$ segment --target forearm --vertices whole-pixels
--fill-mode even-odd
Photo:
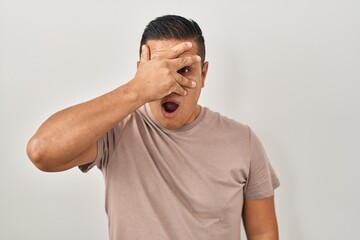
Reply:
[[[248,240],[278,240],[278,226],[275,211],[274,196],[263,199],[255,200],[245,200],[244,204],[243,215],[243,221],[245,230]]]
[[[62,171],[78,165],[86,164],[93,160],[96,154],[96,141],[111,128],[137,109],[145,103],[160,99],[174,92],[175,94],[186,95],[185,87],[190,88],[195,88],[194,81],[186,78],[179,74],[178,70],[184,67],[200,62],[199,57],[195,55],[190,57],[176,58],[182,53],[191,48],[191,43],[185,42],[177,45],[150,60],[150,49],[144,44],[137,70],[134,78],[126,84],[102,96],[92,100],[69,108],[58,112],[45,121],[28,143],[27,150],[28,156],[39,169],[46,171]]]
[[[247,235],[247,239],[250,240],[277,240],[279,239],[278,235],[278,231],[276,230],[272,231],[271,231],[260,234],[254,235]]]
[[[142,99],[138,97],[135,91],[132,91],[131,84],[128,83],[104,95],[94,99],[71,107],[58,112],[45,121],[34,135],[29,141],[27,149],[29,157],[36,165],[49,170],[58,166],[66,165],[85,151],[99,139],[104,134],[116,124],[138,108],[144,103]]]

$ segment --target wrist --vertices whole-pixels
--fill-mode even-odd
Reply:
[[[126,98],[127,102],[136,107],[136,109],[140,107],[146,103],[147,101],[144,97],[144,96],[139,89],[133,79],[132,80],[125,84],[121,87],[119,88],[122,88],[122,92],[121,94]]]

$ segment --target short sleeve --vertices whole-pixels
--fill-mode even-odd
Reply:
[[[100,169],[107,165],[108,162],[110,157],[114,151],[117,142],[116,139],[117,139],[116,132],[116,128],[112,128],[112,129],[102,136],[97,142],[97,154],[95,160],[91,163],[79,166],[79,169],[83,172],[87,172],[95,166],[96,166]]]
[[[275,172],[271,165],[269,161],[266,153],[262,144],[259,139],[249,127],[250,132],[249,135],[249,144],[250,152],[249,156],[250,166],[247,182],[245,186],[244,193],[246,199],[260,199],[269,197],[273,195],[275,190],[280,184]]]

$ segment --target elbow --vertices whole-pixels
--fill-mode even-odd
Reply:
[[[50,158],[47,156],[44,144],[39,139],[34,136],[29,141],[26,148],[27,154],[27,155],[34,165],[40,170],[46,172],[53,172],[53,171],[49,163],[50,163]]]

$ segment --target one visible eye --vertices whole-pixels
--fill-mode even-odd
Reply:
[[[179,70],[178,71],[179,74],[185,74],[189,72],[191,70],[187,67],[185,67]]]

